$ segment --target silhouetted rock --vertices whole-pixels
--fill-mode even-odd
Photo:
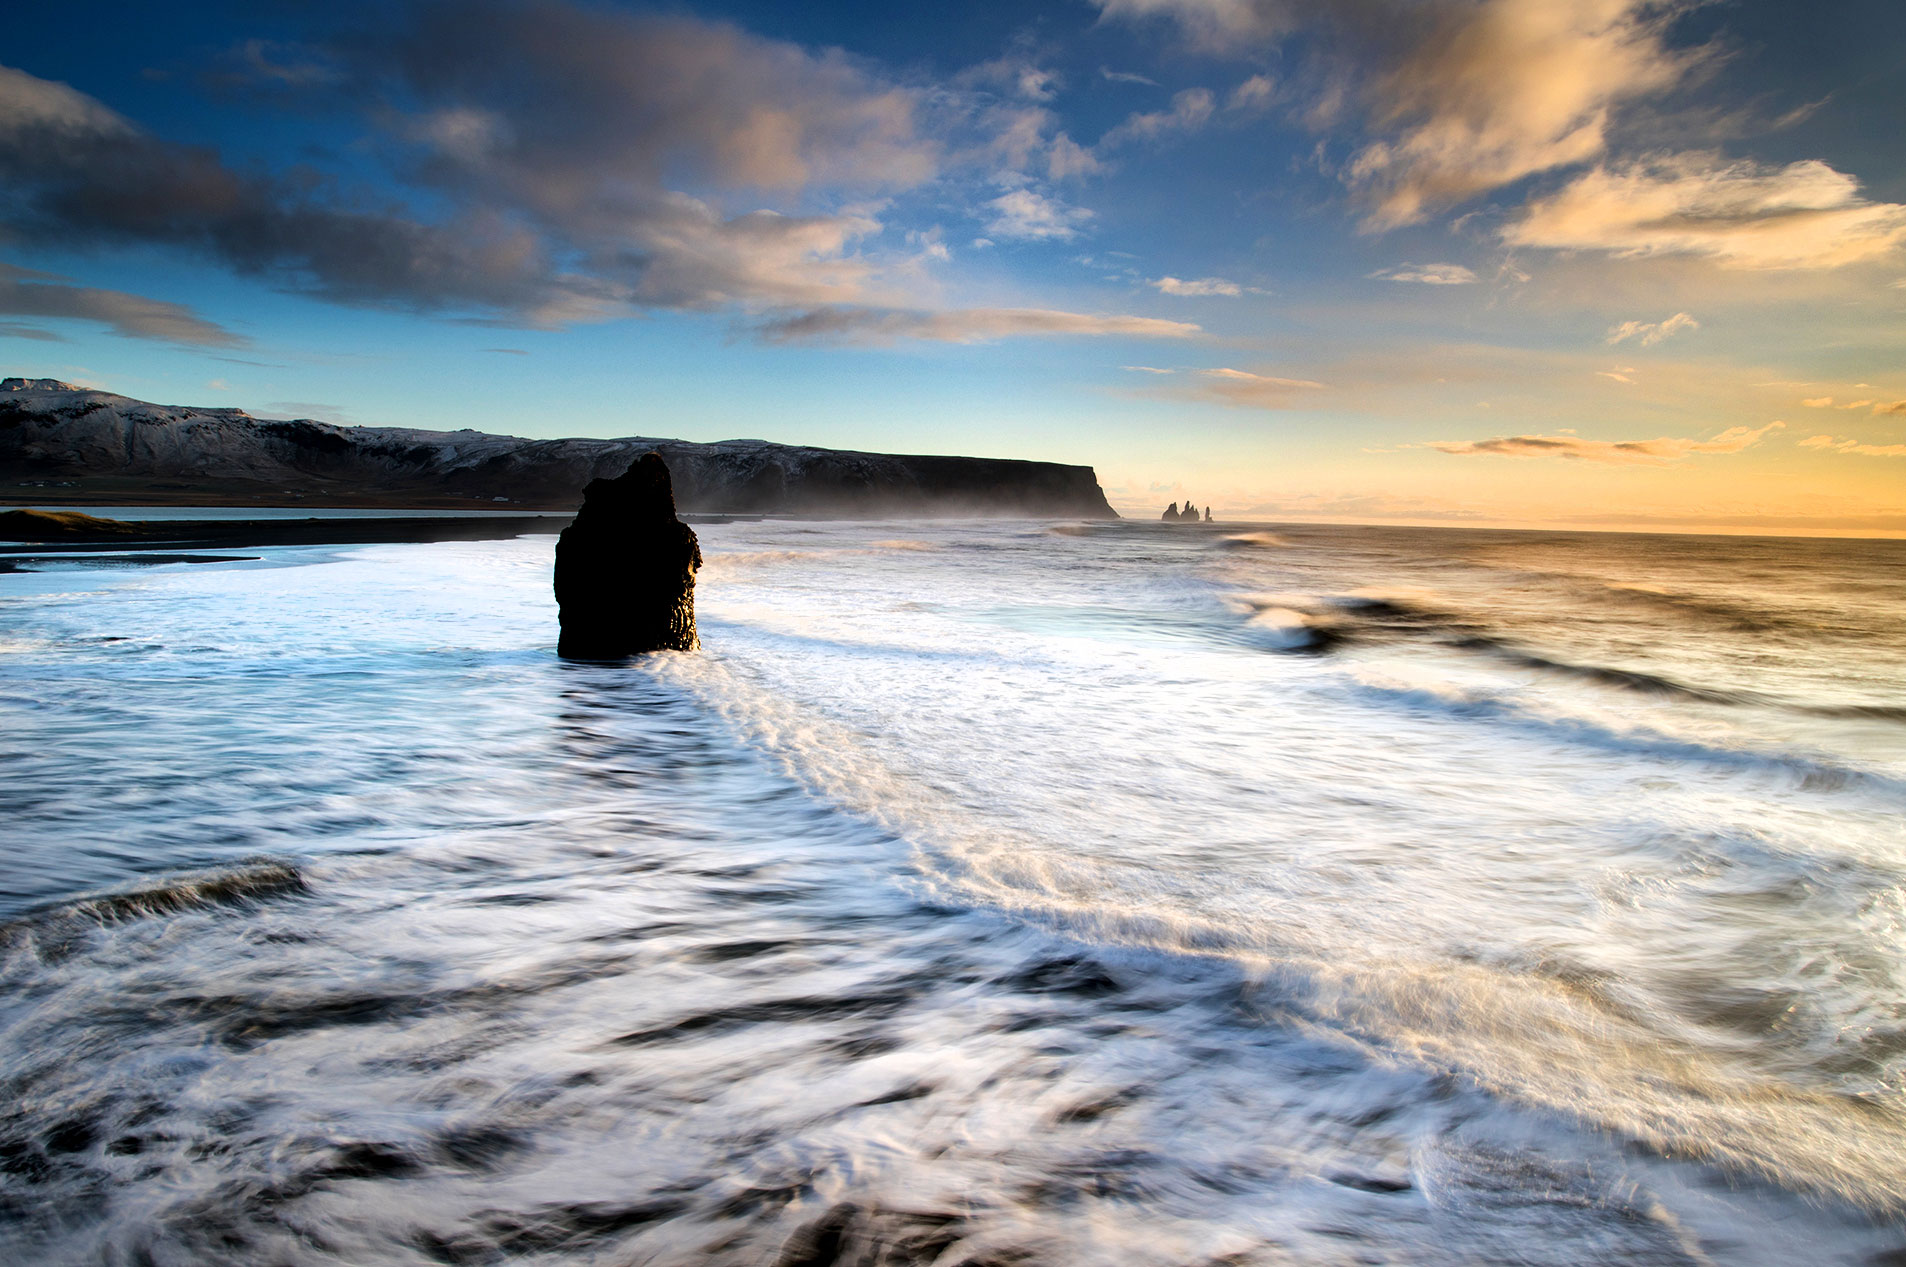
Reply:
[[[1203,522],[1207,523],[1212,522],[1212,514],[1210,506],[1205,506],[1204,511]]]
[[[613,659],[654,650],[693,650],[699,647],[694,615],[693,584],[702,560],[695,532],[677,520],[669,469],[658,453],[642,455],[620,478],[591,480],[574,522],[562,532],[557,546],[554,580],[562,627],[558,655],[576,659]]]
[[[1170,504],[1161,516],[1162,520],[1166,522],[1177,522],[1180,517],[1178,509],[1178,504],[1175,502]]]

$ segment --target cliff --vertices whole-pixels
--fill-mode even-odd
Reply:
[[[513,508],[573,509],[590,480],[618,476],[645,452],[660,452],[673,475],[677,503],[684,512],[839,516],[983,516],[1115,518],[1090,467],[1015,460],[853,452],[739,439],[706,444],[652,437],[537,440],[465,430],[449,432],[256,419],[239,409],[162,406],[46,379],[0,380],[0,496],[12,500],[40,497],[71,503],[221,500],[254,504],[509,505]]]

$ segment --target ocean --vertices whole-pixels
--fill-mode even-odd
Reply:
[[[704,651],[602,665],[557,660],[551,539],[256,551],[257,561],[0,574],[0,1260],[28,1264],[613,1264],[1898,1264],[1906,1261],[1906,542],[1505,532],[1388,527],[955,522],[705,524],[698,601]]]

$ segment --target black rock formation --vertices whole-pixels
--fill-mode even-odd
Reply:
[[[619,478],[590,481],[574,522],[561,533],[556,550],[554,586],[560,614],[559,656],[575,659],[615,659],[652,650],[698,650],[693,597],[695,574],[703,561],[694,531],[677,519],[669,470],[660,454],[644,454]]]
[[[1181,512],[1177,502],[1172,503],[1163,513],[1161,517],[1164,522],[1200,523],[1199,509],[1187,499]],[[1210,508],[1206,506],[1203,517],[1204,522],[1211,522]]]

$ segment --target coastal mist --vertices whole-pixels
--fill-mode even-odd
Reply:
[[[701,524],[700,651],[602,665],[558,660],[549,535],[496,542],[261,550],[257,561],[108,569],[68,556],[0,580],[0,1259],[17,1263],[1410,1264],[1887,1264],[1906,1252],[1906,543],[1372,528],[956,521]]]

